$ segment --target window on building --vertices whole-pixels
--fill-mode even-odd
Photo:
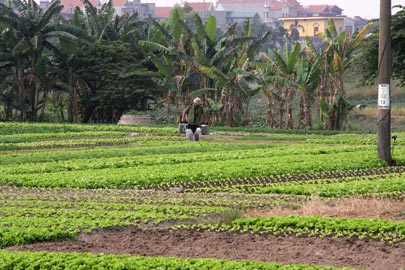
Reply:
[[[316,22],[313,26],[314,32],[314,36],[318,36],[319,30],[319,26]]]

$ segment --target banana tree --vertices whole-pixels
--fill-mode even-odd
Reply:
[[[296,128],[298,129],[303,127],[307,129],[312,129],[312,120],[311,107],[314,101],[316,90],[319,86],[320,79],[321,65],[321,58],[320,57],[313,59],[305,53],[302,53],[297,64],[297,76],[296,80],[297,84],[297,88],[300,94],[301,94],[299,106],[299,112],[296,124]]]
[[[215,52],[210,58],[200,53],[197,54],[197,58],[201,66],[201,71],[211,78],[212,88],[216,94],[216,100],[220,105],[222,115],[227,126],[234,126],[237,115],[241,116],[243,122],[247,117],[248,106],[250,98],[258,91],[250,84],[255,81],[255,77],[249,69],[249,62],[253,59],[258,48],[268,37],[269,32],[266,32],[261,38],[251,37],[252,30],[250,20],[245,22],[242,34],[239,37],[236,32],[236,24],[230,26],[227,31],[216,39]],[[194,51],[198,52],[197,45]]]
[[[293,127],[293,121],[292,102],[298,88],[297,79],[297,68],[301,55],[300,47],[299,43],[297,43],[292,51],[287,43],[285,45],[282,53],[273,50],[270,55],[268,55],[262,52],[259,55],[261,61],[253,63],[257,70],[255,72],[259,79],[260,88],[267,98],[268,102],[267,121],[269,127],[275,127],[275,118],[278,114],[279,120],[278,128],[284,128],[284,114],[286,111],[285,128],[289,129]]]
[[[181,111],[184,106],[188,95],[189,89],[184,89],[183,84],[186,80],[193,72],[194,65],[192,57],[192,48],[190,42],[192,34],[190,27],[183,22],[178,9],[174,9],[171,14],[169,23],[160,24],[154,20],[149,30],[149,35],[147,40],[141,40],[137,43],[143,48],[149,52],[148,57],[160,74],[160,78],[155,78],[156,83],[163,88],[167,89],[166,99],[168,112],[168,118],[170,111],[170,104],[174,103],[176,107],[176,120],[180,121]]]
[[[304,27],[300,24],[299,24],[297,19],[296,21],[295,19],[294,24],[291,24],[288,30],[289,32],[287,35],[288,41],[296,43],[298,40],[299,42],[300,36],[299,29],[303,30],[302,31],[302,32],[306,32],[305,31]]]
[[[286,43],[283,50],[282,53],[273,50],[271,55],[266,59],[270,64],[275,71],[275,75],[272,79],[275,85],[275,89],[279,89],[278,93],[279,107],[279,115],[280,119],[279,123],[279,127],[283,129],[284,116],[284,112],[286,112],[285,128],[289,129],[293,128],[293,113],[292,109],[293,101],[295,95],[297,91],[297,87],[295,85],[297,78],[297,71],[296,73],[297,64],[299,60],[301,52],[301,47],[299,43],[296,43],[292,51]]]
[[[319,33],[319,37],[323,40],[327,47],[323,54],[323,64],[322,81],[320,95],[320,106],[322,115],[326,117],[325,122],[326,128],[332,130],[339,130],[344,127],[344,123],[353,107],[345,98],[345,78],[346,72],[352,63],[353,57],[360,45],[362,40],[366,35],[369,28],[371,27],[372,23],[370,23],[364,27],[361,31],[353,33],[352,35],[345,31],[338,33],[333,20],[329,20],[329,26],[325,33]]]
[[[17,91],[18,103],[22,105],[18,109],[21,120],[36,121],[38,111],[45,103],[43,88],[46,78],[46,67],[49,63],[48,55],[55,51],[57,51],[61,40],[76,40],[75,29],[61,22],[62,20],[55,22],[54,18],[59,18],[62,7],[59,0],[52,1],[46,11],[43,11],[34,0],[13,0],[18,10],[18,15],[8,6],[0,4],[0,23],[3,23],[14,34],[10,35],[15,39],[9,41],[10,50],[14,59],[14,76],[18,83]]]

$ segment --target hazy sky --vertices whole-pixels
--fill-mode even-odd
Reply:
[[[379,12],[380,0],[298,0],[303,6],[314,5],[327,4],[332,5],[336,5],[343,9],[343,14],[349,17],[360,16],[366,19],[371,19],[379,17]],[[141,0],[141,2],[145,3],[147,2],[152,3],[152,2],[156,3],[156,6],[172,6],[176,3],[179,3],[183,0]],[[405,6],[405,0],[391,0],[392,6],[397,5],[401,5]],[[203,2],[204,0],[186,0],[189,2]],[[205,0],[206,2],[214,1],[216,0]]]

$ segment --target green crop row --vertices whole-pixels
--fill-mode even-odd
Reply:
[[[235,269],[255,269],[288,270],[292,269],[297,270],[303,269],[308,270],[325,270],[350,269],[348,268],[339,268],[328,266],[292,265],[287,265],[279,263],[270,263],[255,261],[237,261],[202,258],[189,258],[185,259],[172,257],[168,258],[162,257],[151,257],[124,255],[112,255],[81,253],[31,252],[24,252],[0,250],[0,269],[5,270],[13,270],[56,269],[73,270],[94,269],[117,270],[152,270],[179,269],[186,270],[199,269],[203,270],[218,269],[226,270]]]
[[[337,135],[324,136],[318,135],[307,135],[285,134],[257,134],[251,135],[247,134],[239,137],[238,139],[244,141],[272,141],[277,142],[288,141],[296,143],[317,144],[332,144],[361,145],[376,145],[376,139],[375,135],[371,136],[366,134],[354,136],[354,135],[349,136]]]
[[[166,221],[177,221],[184,222],[210,220],[214,217],[220,216],[231,209],[243,209],[255,206],[284,205],[296,205],[300,203],[295,196],[274,198],[249,194],[237,194],[233,195],[225,194],[200,195],[197,199],[194,194],[115,189],[101,189],[95,190],[22,188],[7,186],[2,188],[0,195],[0,247],[16,245],[32,242],[51,240],[75,236],[80,232],[90,232],[95,229],[122,226],[137,226],[143,223],[151,223],[156,224]]]
[[[172,227],[175,229],[185,228],[211,230],[216,231],[225,231],[245,233],[264,234],[269,233],[279,235],[277,234],[288,235],[293,234],[297,236],[334,237],[355,237],[360,239],[367,238],[380,240],[392,243],[397,242],[402,242],[405,238],[405,221],[394,221],[378,219],[369,219],[357,218],[353,219],[345,218],[333,218],[314,216],[277,216],[279,217],[255,218],[244,218],[234,220],[231,225],[223,224],[195,224],[191,225],[187,224],[179,225]]]
[[[166,142],[172,140],[177,140],[181,139],[177,136],[174,135],[170,136],[155,136],[147,137],[143,136],[133,137],[106,138],[95,138],[64,140],[40,141],[31,142],[13,143],[0,143],[0,151],[23,150],[62,148],[88,147],[103,146],[107,146],[135,144],[146,144],[155,141],[161,142],[165,141]]]
[[[108,169],[72,171],[49,173],[6,175],[0,179],[0,184],[12,184],[17,186],[44,187],[66,187],[93,188],[126,187],[175,182],[188,182],[253,176],[291,174],[339,170],[347,170],[360,169],[384,166],[371,152],[366,151],[359,155],[358,152],[353,153],[347,152],[330,155],[315,155],[305,154],[289,156],[273,156],[261,158],[252,158],[239,160],[213,161],[208,161],[202,160],[198,162],[193,162],[186,165],[182,164],[167,164],[147,166],[132,168],[116,168]]]
[[[0,164],[5,165],[31,163],[38,163],[54,161],[56,162],[60,161],[80,159],[108,158],[115,157],[140,156],[166,154],[176,154],[199,153],[240,150],[248,150],[274,148],[274,146],[270,144],[247,144],[219,143],[201,142],[192,144],[182,141],[172,141],[168,143],[164,141],[154,141],[154,145],[148,142],[147,147],[127,148],[118,147],[87,149],[52,149],[52,151],[39,149],[34,152],[23,152],[23,151],[8,153],[3,153],[0,157]],[[368,148],[357,148],[355,149],[364,150]],[[334,150],[332,148],[327,150],[328,152]],[[281,146],[281,152],[285,147]]]
[[[88,157],[84,159],[74,159],[63,161],[57,159],[51,162],[37,162],[31,155],[31,163],[7,165],[0,165],[0,174],[17,174],[28,173],[32,174],[37,173],[48,173],[64,171],[94,170],[112,168],[126,168],[144,166],[151,166],[156,165],[189,163],[198,162],[202,160],[207,162],[212,161],[216,161],[239,160],[255,158],[266,158],[272,156],[288,156],[299,155],[305,152],[306,155],[317,155],[321,150],[327,152],[335,154],[352,152],[366,154],[372,150],[364,151],[360,148],[346,147],[337,148],[327,147],[313,147],[309,150],[304,150],[300,147],[285,146],[280,148],[268,147],[250,149],[236,150],[230,149],[225,151],[221,151],[217,148],[210,152],[211,145],[200,145],[199,149],[193,148],[194,152],[186,153],[155,154],[143,155],[123,156],[99,158],[92,158]],[[206,149],[203,151],[195,152],[202,149]]]
[[[282,185],[278,184],[259,188],[255,188],[254,193],[257,194],[266,194],[270,193],[304,195],[318,195],[322,197],[338,197],[358,195],[364,195],[395,192],[405,192],[405,183],[403,174],[392,174],[377,178],[372,178],[368,177],[358,178],[350,178],[343,181],[339,178],[339,182],[331,182],[327,183],[320,180],[316,183],[300,183],[286,184]]]
[[[199,217],[220,213],[226,209],[222,207],[163,205],[125,205],[90,202],[65,202],[17,201],[3,201],[0,210],[0,247],[18,245],[29,242],[57,239],[63,237],[72,237],[81,231],[90,232],[99,228],[106,228],[120,226],[136,226],[142,223],[152,222],[157,224],[163,221],[176,220],[195,220]]]
[[[0,135],[7,135],[29,133],[59,133],[74,132],[97,131],[117,131],[151,133],[155,133],[172,134],[177,133],[177,127],[172,127],[137,126],[129,125],[109,125],[74,124],[41,123],[25,123],[15,122],[13,123],[9,122],[1,123],[0,121]]]
[[[190,206],[198,206],[195,210],[202,214],[206,206],[220,208],[239,208],[244,209],[258,207],[260,208],[272,206],[286,205],[297,206],[308,198],[300,196],[265,195],[243,194],[199,194],[198,197],[191,193],[144,191],[129,189],[96,189],[91,190],[67,189],[26,188],[10,187],[2,187],[2,193],[0,193],[0,205],[7,207],[18,207],[23,208],[35,206],[42,209],[49,208],[59,209],[63,208],[70,209],[75,208],[115,210],[132,210],[136,209],[137,205],[144,205],[151,208],[157,206],[167,206],[171,208],[175,206],[187,206],[189,210],[194,208]],[[209,212],[213,212],[214,208],[210,208]]]
[[[70,214],[77,216],[77,215],[81,216],[80,211],[90,210],[95,216],[104,214],[96,211],[116,211],[122,213],[125,211],[131,212],[154,213],[160,212],[174,215],[191,214],[195,216],[221,212],[223,209],[219,207],[204,207],[188,205],[187,206],[175,205],[175,201],[170,201],[168,205],[156,205],[117,203],[84,202],[65,202],[43,201],[21,200],[0,200],[2,206],[0,213],[4,216],[22,217],[26,216],[45,217],[55,216],[59,217]]]
[[[2,135],[0,138],[0,143],[11,143],[28,142],[32,142],[40,140],[61,139],[67,139],[87,137],[120,137],[129,135],[125,132],[113,131],[95,131],[97,132],[89,131],[82,132],[76,132],[54,133],[28,133],[8,135]]]
[[[173,200],[169,197],[162,197],[157,194],[151,200],[142,200],[143,192],[116,190],[64,190],[52,189],[48,190],[40,189],[21,189],[13,187],[3,187],[1,195],[0,206],[0,247],[4,247],[39,241],[52,240],[69,237],[73,237],[80,232],[90,232],[96,229],[120,226],[137,226],[143,223],[149,223],[158,224],[164,221],[190,221],[207,216],[216,215],[228,209],[231,205],[227,207],[208,204],[192,205],[192,200],[182,202],[184,205],[179,204],[179,199]]]

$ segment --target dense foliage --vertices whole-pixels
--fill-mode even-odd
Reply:
[[[115,16],[112,1],[107,2],[98,11],[88,0],[84,0],[85,12],[76,9],[72,18],[67,21],[61,17],[62,7],[59,0],[54,0],[46,10],[42,10],[34,0],[13,0],[17,8],[19,15],[6,5],[0,3],[0,66],[0,99],[2,103],[2,120],[91,122],[96,123],[116,123],[123,114],[131,110],[143,111],[150,109],[151,105],[166,105],[168,117],[173,110],[178,122],[181,112],[194,96],[201,96],[208,112],[206,121],[213,125],[221,124],[229,126],[248,125],[249,102],[253,96],[262,91],[266,95],[268,106],[267,123],[269,127],[290,129],[295,128],[340,130],[345,128],[345,121],[352,108],[345,98],[345,75],[355,52],[369,27],[349,35],[346,31],[338,32],[333,22],[329,21],[329,29],[319,36],[326,50],[317,48],[308,39],[306,47],[300,46],[296,35],[298,24],[287,30],[280,27],[273,29],[255,20],[232,24],[225,30],[218,29],[215,17],[209,16],[203,20],[187,6],[183,7],[177,6],[166,21],[160,22],[150,19],[141,19],[136,15]],[[299,108],[294,108],[294,99],[299,99]],[[315,118],[313,111],[320,112]],[[295,117],[293,111],[299,111]]]
[[[405,76],[403,71],[405,67],[405,50],[404,52],[405,44],[404,34],[405,24],[405,6],[397,6],[400,10],[392,15],[391,25],[391,29],[392,71],[392,78],[399,81],[401,85],[405,85]],[[357,60],[360,64],[358,65],[362,74],[362,79],[364,83],[374,83],[378,76],[378,58],[379,30],[378,25],[375,30],[364,40],[364,45],[360,52]]]

